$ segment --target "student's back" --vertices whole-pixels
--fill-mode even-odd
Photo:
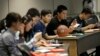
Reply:
[[[1,34],[0,39],[0,55],[3,56],[11,56],[10,53],[19,54],[21,54],[19,50],[18,50],[16,46],[17,44],[15,37],[14,39],[15,35],[15,34],[9,30],[5,31],[5,32]],[[12,46],[12,44],[13,44],[13,45]],[[12,51],[12,49],[13,49],[13,50]]]

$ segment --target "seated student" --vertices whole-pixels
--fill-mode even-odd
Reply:
[[[26,14],[25,17],[31,17],[33,21],[33,26],[31,27],[33,28],[36,23],[37,25],[38,20],[39,22],[40,17],[38,16],[40,16],[39,11],[35,8],[30,8]],[[34,35],[35,34],[33,30],[34,29],[31,29],[31,30],[27,32],[27,36],[30,36],[27,38],[26,36],[25,40],[26,42],[30,41],[31,37],[32,39]]]
[[[11,13],[10,13],[6,16],[5,20],[6,19],[7,26],[6,24],[7,28],[8,27],[6,31],[1,34],[0,39],[0,56],[22,56],[22,55],[18,48],[16,47],[18,43],[17,42],[15,33],[16,35],[16,33],[19,29],[19,25],[20,23],[19,22],[21,18],[22,17],[18,14],[13,12]]]
[[[55,35],[55,30],[56,30],[58,26],[62,24],[63,25],[67,25],[67,23],[65,19],[66,19],[67,15],[67,7],[66,7],[63,5],[59,5],[57,8],[57,12],[56,10],[57,14],[54,18],[52,18],[50,22],[47,26],[46,32],[47,30],[48,35]]]
[[[32,18],[28,16],[29,17],[23,17],[21,20],[22,25],[21,23],[20,26],[20,37],[19,42],[21,40],[22,42],[22,39],[29,38],[31,36],[28,36],[27,32],[28,32],[32,29],[33,23]],[[26,45],[31,49],[32,47],[36,47],[44,44],[41,44],[45,41],[41,40],[36,40],[37,37],[41,37],[42,34],[40,33],[38,34],[36,33],[33,38],[32,37],[29,41],[25,41],[25,39],[22,43],[24,42],[25,46]]]
[[[91,24],[87,25],[85,20],[88,19],[90,19],[88,18],[92,15],[92,11],[88,8],[84,8],[80,14],[78,16],[74,17],[75,18],[71,21],[75,21],[77,22],[75,23],[80,25],[74,30],[77,31],[84,31],[88,29],[94,28],[95,26],[95,24]]]
[[[42,10],[41,13],[41,20],[35,25],[33,29],[34,29],[34,32],[42,32],[44,38],[48,39],[52,39],[53,38],[58,36],[56,35],[52,36],[48,36],[48,34],[46,32],[46,27],[50,21],[52,17],[52,14],[50,10]]]
[[[84,8],[80,14],[73,19],[75,22],[76,20],[77,25],[78,23],[79,25],[75,30],[76,32],[88,30],[86,29],[89,29],[93,28],[97,25],[95,24],[91,24],[87,25],[85,20],[90,18],[91,14],[92,16],[92,11],[88,8]],[[79,55],[81,56],[87,56],[89,55],[85,52],[81,54]]]
[[[68,23],[66,17],[67,19],[67,7],[66,7],[63,5],[59,5],[55,11],[55,15],[51,20],[49,24],[47,26],[46,30],[48,35],[56,35],[56,33],[55,33],[58,26],[61,25],[67,25],[65,26],[69,27],[70,32],[72,32],[74,28],[73,25],[74,25],[74,22],[72,22],[73,24],[71,25],[69,25],[69,21]]]

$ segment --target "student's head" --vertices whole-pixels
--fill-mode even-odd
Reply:
[[[57,8],[57,17],[60,19],[65,19],[67,16],[67,7],[63,5],[59,5]]]
[[[30,8],[27,13],[26,15],[31,17],[33,20],[33,24],[36,24],[39,19],[40,19],[40,15],[38,10],[35,8]]]
[[[83,16],[83,18],[84,20],[89,18],[92,14],[92,13],[91,9],[87,8],[84,8],[81,13]]]
[[[41,18],[44,22],[45,23],[49,23],[52,17],[52,14],[50,10],[42,10],[41,13]]]
[[[5,19],[6,21],[6,25],[8,28],[12,28],[17,31],[18,29],[19,31],[19,26],[21,17],[18,13],[12,12],[10,14],[9,12]]]
[[[20,27],[22,32],[28,32],[32,27],[33,23],[32,18],[28,16],[24,16],[21,20],[22,25],[21,23]]]

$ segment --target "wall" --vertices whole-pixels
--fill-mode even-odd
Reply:
[[[3,19],[6,15],[8,12],[8,0],[0,0],[0,19]]]
[[[70,14],[71,16],[75,16],[81,12],[83,7],[82,6],[82,1],[84,0],[70,0],[71,3],[70,4],[71,9],[69,10],[71,11]]]
[[[28,9],[33,7],[39,9],[40,12],[41,10],[42,9],[48,9],[53,10],[53,3],[52,5],[53,0],[41,0],[43,1],[37,0],[9,0],[9,12],[13,12],[12,11],[20,13],[22,16],[25,15],[28,10]]]
[[[58,5],[62,4],[68,7],[70,13],[70,7],[69,3],[70,5],[70,0],[0,0],[0,19],[5,17],[8,12],[16,12],[20,14],[21,14],[21,16],[25,15],[28,10],[28,9],[33,7],[39,9],[40,12],[42,9],[50,9],[52,12]]]
[[[100,12],[100,0],[97,0],[97,4],[96,2],[97,6],[97,12]]]
[[[29,8],[34,7],[38,9],[39,9],[40,12],[41,10],[42,9],[49,9],[53,11],[58,5],[62,4],[68,7],[68,11],[71,16],[74,16],[80,13],[82,9],[82,1],[84,0],[0,0],[0,19],[4,18],[8,12],[17,12],[21,14],[22,16],[25,15]],[[94,8],[95,12],[100,12],[100,6],[99,8],[100,2],[100,0],[93,0],[95,4],[95,10]]]

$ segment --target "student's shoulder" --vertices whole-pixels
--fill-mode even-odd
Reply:
[[[5,39],[8,38],[10,38],[12,37],[12,34],[10,32],[6,31],[0,35]]]
[[[43,26],[44,26],[44,25],[41,21],[37,23],[33,28],[39,28]]]

